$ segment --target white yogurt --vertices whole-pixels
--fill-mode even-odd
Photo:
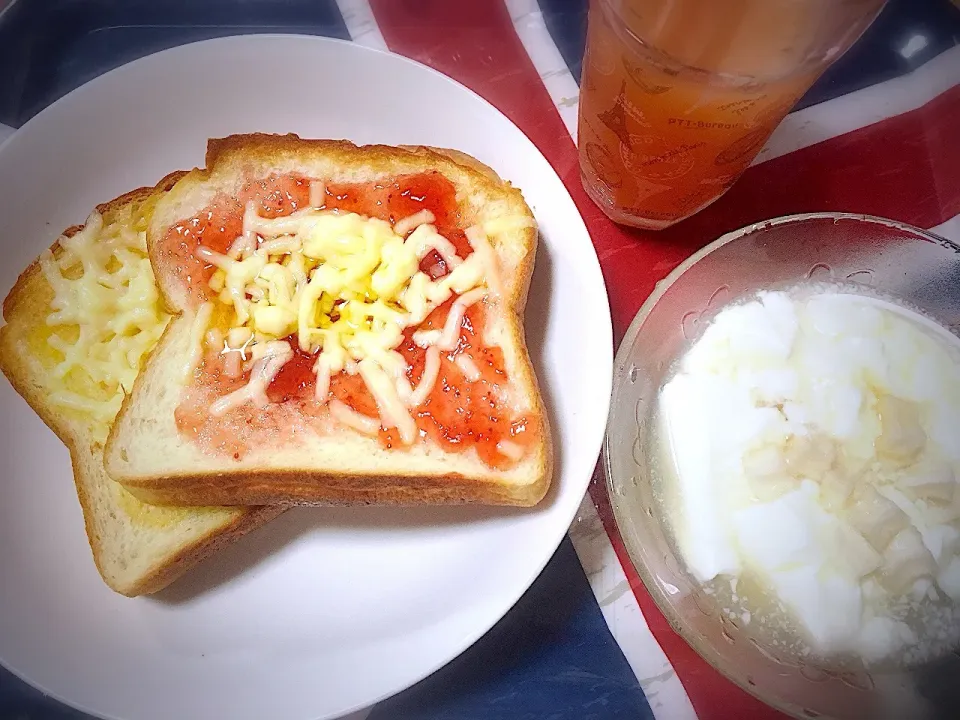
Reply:
[[[660,396],[661,435],[668,460],[663,479],[669,525],[690,572],[703,584],[721,577],[747,577],[774,596],[798,626],[808,647],[818,654],[856,653],[870,662],[937,652],[960,639],[960,342],[945,329],[913,311],[875,298],[822,288],[817,291],[763,292],[755,300],[723,309],[684,356]]]

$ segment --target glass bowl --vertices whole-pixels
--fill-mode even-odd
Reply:
[[[650,472],[655,458],[650,433],[657,394],[674,362],[718,310],[733,301],[772,286],[794,285],[806,280],[850,283],[885,296],[903,300],[960,334],[960,247],[942,238],[898,222],[864,215],[822,213],[777,217],[725,235],[683,263],[655,288],[629,328],[616,356],[613,397],[604,454],[607,482],[616,522],[632,562],[644,584],[673,628],[710,664],[746,691],[794,717],[877,718],[960,717],[955,705],[960,681],[960,658],[955,654],[922,668],[881,671],[849,666],[842,671],[779,654],[751,635],[751,626],[729,618],[686,570],[659,515]]]

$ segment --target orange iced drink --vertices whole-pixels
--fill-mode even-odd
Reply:
[[[658,230],[690,216],[720,197],[746,169],[781,120],[832,61],[845,51],[877,15],[886,0],[592,0],[581,86],[578,140],[583,184],[594,201],[616,222]]]

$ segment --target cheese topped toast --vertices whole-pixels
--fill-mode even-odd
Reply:
[[[154,187],[136,190],[98,207],[81,227],[71,227],[22,274],[2,305],[6,324],[0,330],[0,368],[19,393],[70,450],[75,482],[93,558],[106,585],[128,597],[159,591],[209,554],[280,513],[277,508],[157,507],[143,503],[107,476],[103,463],[103,446],[125,393],[131,390],[143,357],[152,350],[170,319],[160,300],[146,253],[146,229],[158,199],[184,175],[176,172]]]
[[[247,135],[209,141],[205,168],[187,173],[158,203],[147,234],[151,264],[174,317],[122,407],[108,439],[105,460],[110,475],[143,500],[171,504],[481,503],[529,506],[540,502],[551,482],[552,462],[550,427],[524,340],[522,317],[537,246],[536,223],[520,192],[463,153],[422,147],[365,146],[287,136]]]

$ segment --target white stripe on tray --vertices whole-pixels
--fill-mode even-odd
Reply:
[[[387,50],[387,46],[378,26],[368,0],[336,0],[340,12],[352,41],[360,45],[381,50]]]
[[[815,144],[921,107],[947,90],[960,84],[960,46],[955,46],[929,61],[911,73],[790,113],[775,131],[752,164],[757,164]]]
[[[558,111],[563,122],[575,143],[577,139],[578,108],[579,90],[578,80],[573,77],[564,59],[549,33],[537,0],[504,0],[510,15],[516,32]]]

